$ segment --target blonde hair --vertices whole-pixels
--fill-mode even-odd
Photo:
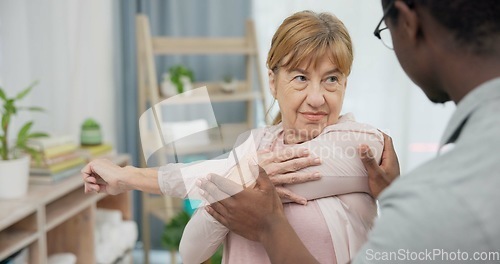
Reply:
[[[345,26],[338,18],[331,14],[327,13],[317,13],[310,11],[302,11],[294,14],[284,20],[275,33],[273,37],[267,59],[267,68],[277,73],[280,67],[289,69],[296,68],[306,61],[308,67],[312,65],[314,68],[317,61],[326,54],[338,66],[340,71],[346,76],[350,74],[353,58],[353,49],[350,36]],[[274,124],[281,122],[281,112],[277,116],[272,123]],[[283,59],[288,56],[287,61]]]

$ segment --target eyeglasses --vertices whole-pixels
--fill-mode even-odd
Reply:
[[[384,45],[388,48],[392,50],[393,48],[392,36],[385,23],[385,19],[389,12],[392,7],[394,6],[395,0],[392,0],[387,6],[384,10],[383,16],[375,29],[374,34],[377,38],[381,40]]]

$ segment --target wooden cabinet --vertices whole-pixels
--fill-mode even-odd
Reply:
[[[30,185],[28,194],[23,198],[12,200],[0,200],[0,261],[25,247],[29,248],[29,264],[46,263],[48,256],[55,253],[70,252],[76,255],[78,263],[95,263],[94,240],[95,214],[98,207],[121,210],[126,221],[132,219],[131,194],[125,193],[115,196],[108,196],[104,194],[84,194],[82,178],[79,174],[54,184],[46,185]],[[115,157],[114,162],[122,166],[129,164],[129,158],[126,154]]]

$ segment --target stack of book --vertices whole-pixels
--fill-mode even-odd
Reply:
[[[110,158],[115,154],[116,154],[111,144],[105,143],[101,144],[88,146],[90,145],[84,145],[80,147],[82,155],[86,158],[87,162],[88,161],[98,158]]]
[[[74,175],[79,174],[86,161],[82,154],[79,150],[79,146],[74,138],[70,136],[63,136],[59,137],[43,138],[30,140],[29,144],[41,154],[41,159],[38,161],[32,158],[30,170],[30,182],[35,183],[52,183]]]

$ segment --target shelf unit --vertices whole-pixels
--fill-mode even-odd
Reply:
[[[0,200],[0,261],[22,249],[28,247],[29,251],[29,264],[47,263],[49,254],[64,252],[70,252],[76,255],[78,263],[95,263],[94,240],[94,226],[95,212],[98,207],[120,209],[125,220],[132,220],[131,193],[125,193],[115,196],[109,196],[102,194],[86,195],[83,191],[83,182],[80,175],[76,175],[56,183],[48,185],[30,185],[28,193],[24,198],[9,200]],[[118,155],[112,161],[122,166],[129,164],[129,155]]]
[[[255,102],[261,102],[263,107],[265,106],[263,84],[258,63],[258,52],[255,31],[252,21],[246,22],[246,34],[241,37],[235,37],[213,38],[152,36],[147,16],[141,14],[136,17],[136,29],[138,72],[138,116],[145,112],[148,108],[160,102],[170,105],[180,105],[195,104],[203,102],[205,98],[194,94],[182,96],[176,96],[174,100],[163,101],[167,98],[161,97],[155,65],[155,56],[174,55],[243,55],[246,60],[246,76],[244,80],[239,80],[236,91],[229,93],[222,92],[220,82],[196,83],[192,86],[196,88],[206,85],[211,103],[246,102],[246,121],[241,123],[219,124],[219,137],[211,138],[209,144],[177,148],[175,154],[180,155],[198,154],[231,149],[238,135],[255,127],[254,121],[255,115]],[[145,256],[144,262],[149,264],[150,236],[150,215],[154,215],[164,222],[168,222],[180,208],[181,201],[170,197],[152,196],[143,192],[142,199],[142,233]],[[163,120],[161,112],[153,109],[156,121]],[[259,89],[254,89],[254,77],[257,79]],[[141,165],[146,166],[146,161],[142,159]],[[155,138],[148,136],[141,138]],[[150,133],[158,133],[156,130]]]

